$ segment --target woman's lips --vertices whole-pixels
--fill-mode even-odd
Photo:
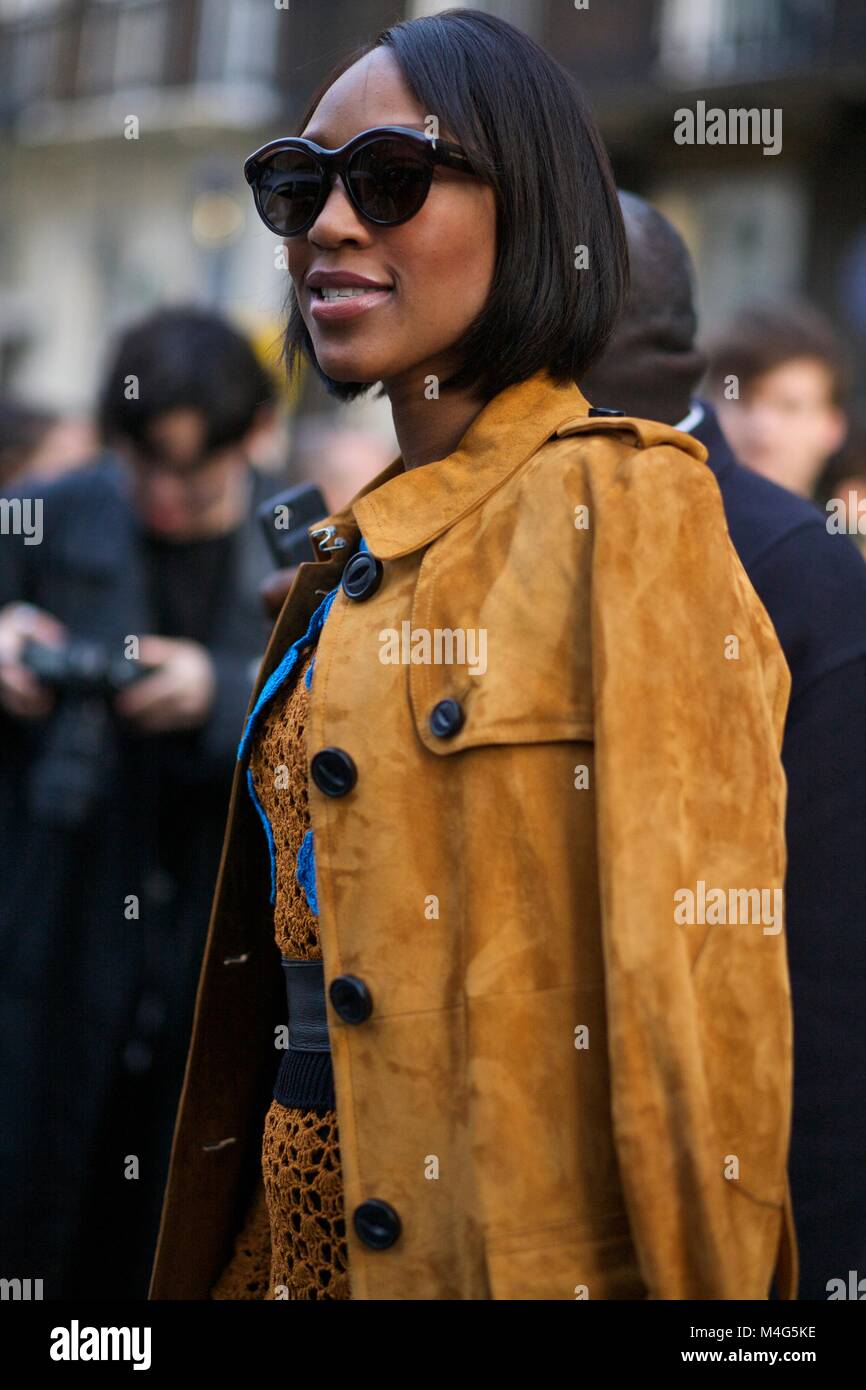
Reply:
[[[316,289],[310,289],[311,315],[317,321],[336,321],[356,317],[380,305],[394,293],[390,288],[372,288],[360,294],[328,300],[322,298]]]

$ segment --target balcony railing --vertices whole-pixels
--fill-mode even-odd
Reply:
[[[19,17],[0,21],[0,115],[8,119],[31,105],[104,97],[131,90],[201,85],[276,87],[283,11],[261,0],[76,0],[58,0],[54,5],[45,0]]]
[[[723,82],[779,77],[822,66],[831,57],[840,10],[847,8],[836,0],[664,0],[659,9],[659,69],[667,78],[690,85],[702,82]]]

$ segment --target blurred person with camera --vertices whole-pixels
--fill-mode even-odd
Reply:
[[[274,425],[273,385],[247,341],[219,317],[196,307],[159,310],[127,331],[115,351],[100,395],[99,420],[106,450],[86,468],[37,491],[6,495],[40,517],[39,535],[4,534],[0,542],[0,841],[5,867],[0,916],[5,949],[0,1005],[3,1069],[0,1234],[7,1275],[43,1277],[46,1296],[144,1296],[184,1060],[213,879],[216,873],[234,755],[253,676],[269,632],[258,589],[273,565],[253,512],[276,484],[250,466],[248,454]]]
[[[746,571],[776,628],[793,679],[782,754],[787,780],[786,928],[794,1011],[794,1109],[789,1167],[800,1260],[800,1298],[826,1299],[829,1281],[866,1266],[866,1104],[866,945],[862,917],[866,883],[866,747],[861,733],[866,693],[866,569],[847,537],[828,534],[824,516],[808,501],[738,462],[711,404],[696,395],[706,361],[697,347],[693,271],[686,246],[672,225],[644,199],[620,193],[629,244],[631,287],[627,304],[606,351],[581,383],[599,401],[612,402],[632,413],[665,421],[701,440],[708,452],[707,463],[718,483],[731,537]],[[805,357],[787,383],[796,396],[798,379],[805,399],[793,402],[791,416],[828,412],[810,393],[820,385],[830,393],[829,366]],[[767,361],[779,351],[772,333],[764,349]],[[812,459],[817,460],[817,430],[812,430]],[[822,448],[833,441],[828,428]]]

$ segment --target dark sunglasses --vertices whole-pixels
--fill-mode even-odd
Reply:
[[[298,136],[271,141],[249,156],[244,165],[244,174],[253,191],[257,211],[267,227],[281,237],[299,236],[313,225],[329,196],[333,176],[339,175],[355,209],[367,220],[386,227],[405,222],[419,212],[430,189],[434,166],[439,164],[473,173],[470,161],[460,146],[406,127],[386,126],[365,130],[337,150],[329,150]]]

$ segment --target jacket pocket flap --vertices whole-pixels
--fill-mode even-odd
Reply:
[[[440,542],[431,546],[424,558],[415,591],[411,622],[404,622],[400,634],[394,634],[396,659],[406,661],[413,717],[419,739],[426,748],[440,756],[483,745],[589,740],[593,737],[592,676],[589,643],[589,612],[581,614],[581,602],[588,604],[589,583],[577,585],[585,597],[548,592],[542,578],[528,586],[520,576],[527,572],[521,567],[497,567],[481,550],[472,568],[467,570],[465,550]]]

